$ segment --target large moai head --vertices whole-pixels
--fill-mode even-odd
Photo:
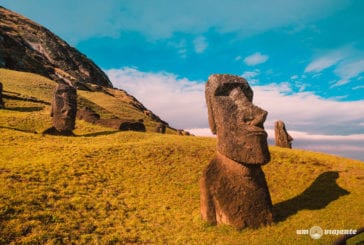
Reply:
[[[293,139],[288,133],[285,126],[284,122],[279,120],[275,122],[275,140],[276,146],[287,148],[292,148],[292,143]]]
[[[52,103],[52,108],[51,115],[53,118],[53,126],[57,131],[61,132],[66,131],[70,131],[74,130],[75,126],[75,122],[77,110],[77,94],[76,89],[72,86],[65,84],[61,83],[56,86],[54,91]]]
[[[209,125],[213,133],[217,135],[217,149],[220,153],[237,162],[244,164],[258,164],[262,165],[270,162],[270,155],[267,142],[267,134],[264,129],[263,124],[267,115],[266,111],[252,104],[253,96],[253,92],[247,81],[243,77],[221,74],[215,74],[210,76],[206,84],[205,94],[208,110]]]

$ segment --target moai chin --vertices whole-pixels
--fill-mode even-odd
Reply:
[[[221,223],[231,225],[239,229],[247,227],[255,228],[272,222],[272,204],[266,181],[261,166],[269,162],[270,158],[267,141],[267,134],[264,130],[263,124],[267,115],[266,111],[252,104],[253,92],[246,80],[240,77],[231,75],[212,75],[207,82],[205,93],[208,111],[209,124],[213,133],[217,135],[217,153],[215,157],[206,168],[201,179],[201,214],[202,218],[212,224],[217,224]]]
[[[288,133],[285,126],[284,122],[279,120],[275,122],[275,140],[276,146],[282,147],[285,148],[292,148],[292,143],[293,139]]]
[[[73,131],[75,128],[75,122],[77,110],[77,95],[76,88],[67,84],[59,83],[56,87],[53,94],[53,98],[51,108],[51,117],[53,117],[53,128],[47,129],[44,133],[48,134],[63,135],[73,135],[72,129]]]

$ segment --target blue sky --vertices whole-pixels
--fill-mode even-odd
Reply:
[[[364,17],[364,0],[309,0],[303,1],[281,0],[272,1],[264,0],[189,0],[179,1],[157,0],[109,0],[101,1],[69,0],[56,1],[34,0],[1,0],[0,5],[22,14],[45,26],[92,59],[107,73],[115,86],[125,89],[136,97],[149,108],[176,127],[194,129],[197,134],[208,126],[203,92],[205,82],[212,73],[229,73],[245,77],[253,87],[255,94],[255,103],[270,112],[265,126],[270,133],[276,120],[284,120],[296,140],[294,144],[304,148],[321,149],[318,144],[324,145],[324,151],[336,153],[340,142],[346,142],[340,148],[351,152],[349,156],[364,159]],[[310,148],[307,139],[315,140]]]

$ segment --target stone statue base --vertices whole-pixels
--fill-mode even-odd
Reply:
[[[238,229],[242,229],[246,227],[257,228],[260,226],[272,223],[272,205],[270,196],[265,177],[260,165],[244,165],[234,161],[217,152],[217,154],[204,171],[200,184],[201,192],[201,213],[202,219],[212,224],[225,224],[230,225]]]

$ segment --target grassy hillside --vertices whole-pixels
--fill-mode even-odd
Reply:
[[[53,90],[57,83],[39,75],[23,72],[19,72],[0,68],[0,80],[3,84],[5,93],[11,99],[5,99],[6,106],[12,110],[3,112],[2,111],[0,125],[4,126],[11,127],[14,117],[13,113],[22,112],[19,116],[23,118],[21,124],[16,125],[18,129],[41,132],[51,125],[50,110],[50,105],[52,98]],[[143,119],[146,127],[148,131],[153,131],[157,123],[149,117],[144,115],[143,111],[137,109],[132,103],[131,97],[123,91],[108,88],[104,88],[106,92],[98,91],[93,92],[78,90],[78,104],[79,108],[86,106],[90,107],[104,118],[118,117],[122,119],[127,119],[136,120]],[[175,131],[168,129],[166,133],[176,133]]]
[[[255,230],[248,229],[241,231],[225,226],[211,226],[201,221],[199,211],[199,179],[203,170],[214,155],[216,141],[212,138],[164,135],[153,133],[119,132],[77,120],[76,137],[45,136],[27,131],[34,126],[38,129],[49,123],[47,104],[18,100],[7,100],[8,109],[0,111],[0,244],[112,244],[135,243],[171,244],[329,244],[338,237],[326,234],[319,241],[312,240],[308,235],[296,235],[296,229],[308,229],[315,225],[328,229],[357,229],[364,226],[364,188],[364,162],[312,152],[271,147],[272,161],[264,167],[274,207],[275,224]],[[47,101],[46,97],[39,97],[33,92],[28,95]],[[20,93],[26,95],[25,90]]]

